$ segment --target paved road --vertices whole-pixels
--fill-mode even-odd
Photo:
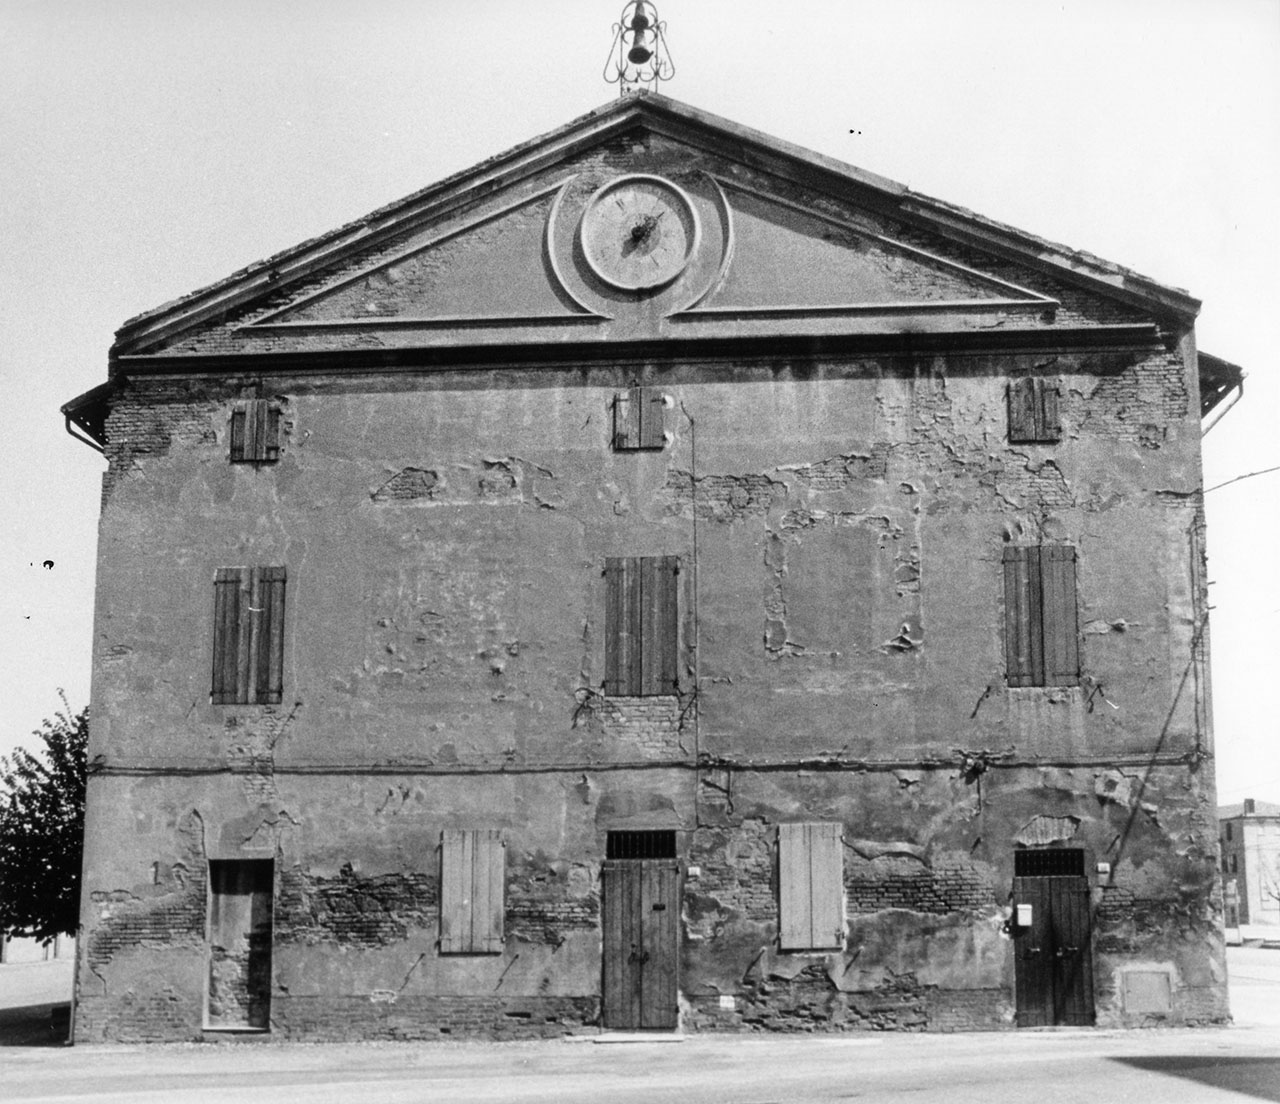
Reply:
[[[357,1100],[393,1104],[465,1101],[510,1104],[574,1104],[603,1101],[619,1104],[818,1104],[837,1101],[984,1104],[1001,1101],[1041,1104],[1102,1104],[1132,1101],[1144,1104],[1216,1104],[1233,1101],[1280,1101],[1280,1031],[1258,1027],[1212,1031],[1058,1032],[949,1036],[794,1037],[761,1039],[699,1038],[680,1043],[599,1044],[590,1042],[338,1046],[169,1046],[154,1048],[14,1049],[0,1057],[3,1099],[19,1104],[226,1104],[349,1104]]]
[[[0,1099],[20,1104],[301,1104],[500,1102],[504,1104],[670,1104],[822,1104],[845,1101],[927,1104],[1113,1104],[1212,1104],[1258,1100],[1280,1102],[1280,950],[1232,948],[1229,958],[1236,1027],[1215,1030],[1047,1031],[943,1036],[883,1035],[748,1038],[694,1037],[681,1042],[607,1043],[580,1040],[511,1044],[480,1043],[316,1046],[277,1044],[0,1048]]]

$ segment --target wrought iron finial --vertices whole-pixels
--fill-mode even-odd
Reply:
[[[630,0],[623,8],[619,23],[614,24],[614,41],[603,74],[606,83],[619,83],[622,95],[644,88],[656,91],[659,82],[671,78],[675,71],[665,40],[666,23],[659,19],[655,6],[647,0]]]

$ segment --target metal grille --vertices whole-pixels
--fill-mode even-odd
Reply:
[[[1056,848],[1052,849],[1015,850],[1015,865],[1014,874],[1018,877],[1057,877],[1084,876],[1084,850]]]
[[[607,838],[607,859],[672,859],[676,857],[675,830],[625,830],[623,831],[609,831]]]

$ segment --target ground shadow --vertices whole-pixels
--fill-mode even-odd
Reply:
[[[1268,1101],[1280,1102],[1280,1057],[1174,1056],[1170,1057],[1117,1057],[1110,1060],[1130,1067],[1180,1078]]]
[[[48,1003],[0,1010],[0,1046],[63,1046],[68,1040],[70,1005],[64,1002],[55,1004]]]

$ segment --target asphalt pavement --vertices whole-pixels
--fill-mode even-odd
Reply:
[[[850,1036],[692,1037],[621,1043],[604,1036],[538,1042],[314,1045],[277,1043],[78,1047],[11,1045],[0,1050],[0,1099],[27,1104],[222,1104],[302,1104],[498,1102],[505,1104],[573,1104],[602,1101],[620,1104],[823,1104],[834,1101],[988,1104],[995,1100],[1032,1104],[1217,1104],[1230,1101],[1280,1101],[1280,950],[1246,947],[1229,949],[1234,1027],[1124,1031],[1065,1029],[945,1035],[870,1034]]]

